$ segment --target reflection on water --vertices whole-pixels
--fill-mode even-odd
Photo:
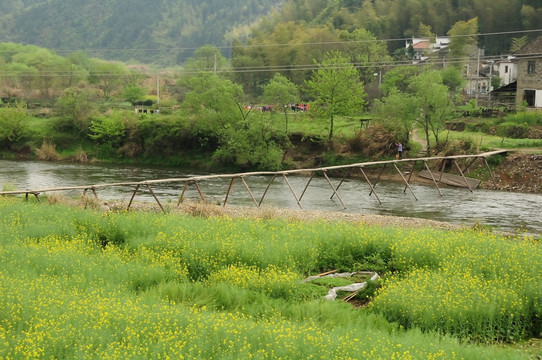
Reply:
[[[467,188],[442,188],[442,198],[435,187],[420,185],[410,185],[418,200],[405,187],[404,183],[383,182],[376,185],[376,193],[382,204],[377,199],[366,182],[355,179],[348,179],[341,186],[338,192],[340,199],[336,196],[325,178],[313,178],[300,201],[305,210],[343,211],[358,213],[416,217],[467,225],[480,224],[512,232],[521,230],[538,236],[542,234],[542,219],[538,210],[542,204],[542,195],[503,192],[478,189],[471,193]],[[15,161],[0,160],[0,186],[19,190],[58,187],[112,183],[186,177],[197,175],[181,169],[126,166],[102,164],[82,164]],[[277,176],[266,194],[262,205],[292,208],[300,208],[285,180]],[[214,179],[199,182],[201,189],[207,201],[223,204],[231,179]],[[255,206],[249,193],[241,181],[236,179],[227,201],[227,205]],[[153,184],[152,189],[161,201],[177,201],[185,183]],[[135,187],[112,187],[99,190],[98,195],[103,198],[129,201]],[[272,178],[265,176],[252,176],[245,179],[258,203]],[[308,181],[308,177],[290,176],[289,180],[296,196],[300,197]],[[147,190],[142,188],[136,196],[135,201],[155,201]],[[195,186],[190,183],[185,194],[187,199],[200,199]],[[79,190],[72,192],[73,197],[82,194]],[[340,179],[330,179],[336,187]],[[341,200],[347,207],[344,211]]]

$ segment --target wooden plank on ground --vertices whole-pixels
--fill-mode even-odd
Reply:
[[[474,189],[478,187],[481,181],[476,179],[465,177],[464,180],[463,176],[446,173],[442,173],[442,178],[440,172],[432,172],[434,180],[435,179],[438,181],[440,178],[440,182],[448,185],[460,187],[468,187],[466,183],[465,184],[465,178],[469,184],[470,188]],[[418,176],[428,179],[432,179],[430,171],[423,170],[418,173]]]

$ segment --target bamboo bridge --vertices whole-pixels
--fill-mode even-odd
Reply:
[[[232,188],[236,180],[240,180],[256,207],[261,206],[270,187],[279,176],[283,179],[294,198],[298,206],[302,209],[301,201],[314,176],[319,173],[323,174],[332,191],[330,199],[336,196],[345,210],[345,205],[339,194],[339,190],[345,179],[355,171],[359,171],[370,188],[369,196],[374,194],[378,202],[382,203],[376,191],[376,186],[387,166],[392,166],[405,184],[404,193],[408,189],[415,199],[419,200],[410,185],[417,164],[423,163],[424,169],[419,175],[431,180],[442,197],[442,193],[439,184],[445,184],[468,188],[472,193],[481,181],[464,176],[469,168],[478,160],[482,160],[494,183],[495,179],[487,161],[488,157],[509,152],[509,150],[498,150],[474,155],[462,155],[439,157],[406,158],[398,160],[377,161],[308,169],[298,169],[273,172],[267,171],[195,176],[180,178],[173,178],[143,181],[61,187],[7,191],[0,191],[0,195],[8,195],[25,194],[27,200],[30,194],[35,196],[38,202],[40,193],[79,190],[83,190],[83,198],[90,190],[97,199],[97,190],[109,187],[135,187],[126,210],[129,210],[137,193],[143,188],[147,189],[164,212],[166,212],[151,186],[167,183],[179,183],[184,184],[176,206],[183,201],[185,193],[189,185],[193,184],[198,192],[201,201],[205,201],[205,197],[199,184],[207,180],[216,179],[230,179],[229,185],[222,205],[226,206]],[[245,179],[252,176],[270,176],[271,178],[261,198],[257,199]],[[300,194],[296,194],[287,176],[310,174],[303,190]],[[343,171],[342,178],[335,187],[327,173],[337,171]],[[376,179],[370,180],[366,170],[370,168],[380,166],[380,170]],[[436,171],[430,169],[429,162],[440,162],[440,169]],[[445,172],[446,167],[452,165],[457,171],[458,175]],[[462,160],[466,163],[461,167],[457,161]],[[409,171],[401,170],[398,166],[403,166]]]

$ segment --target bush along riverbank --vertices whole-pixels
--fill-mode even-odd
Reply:
[[[452,230],[369,226],[354,222],[315,220],[300,221],[270,216],[258,219],[223,216],[192,216],[170,213],[87,210],[59,204],[48,205],[11,197],[1,197],[0,216],[3,236],[0,240],[0,304],[3,314],[0,358],[51,358],[95,357],[109,359],[174,357],[179,358],[362,358],[523,359],[541,350],[532,339],[540,336],[542,315],[539,273],[542,269],[542,256],[539,243],[527,237],[508,238],[478,230]],[[341,300],[349,294],[339,293],[339,300],[325,301],[326,283],[301,282],[305,277],[331,271],[374,271],[382,277],[355,295],[357,307]],[[341,285],[331,282],[327,286]]]

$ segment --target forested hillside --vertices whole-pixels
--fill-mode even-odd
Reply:
[[[35,45],[56,50],[85,50],[89,56],[126,61],[133,60],[164,65],[183,64],[196,48],[209,44],[219,47],[226,57],[230,56],[228,46],[234,38],[243,41],[249,36],[253,43],[265,43],[298,41],[295,31],[319,28],[320,35],[313,36],[323,41],[335,38],[324,35],[329,31],[365,29],[381,40],[396,39],[387,43],[390,53],[404,46],[404,39],[418,34],[421,24],[429,27],[435,35],[445,35],[456,22],[477,18],[480,34],[509,33],[510,34],[479,36],[479,44],[486,49],[486,54],[502,54],[509,50],[511,39],[525,34],[519,31],[536,29],[542,21],[542,3],[538,0],[299,0],[158,0],[150,2],[143,0],[111,0],[107,1],[89,0],[16,0],[0,2],[0,41]],[[276,34],[276,27],[280,23],[289,34]]]
[[[187,57],[193,56],[193,49],[206,44],[212,44],[216,46],[226,46],[229,38],[243,37],[248,31],[248,26],[272,10],[279,0],[155,0],[151,1],[139,0],[111,0],[107,1],[95,0],[18,0],[0,2],[0,42],[11,42],[36,45],[57,50],[85,50],[90,56],[127,61],[133,59],[140,61],[160,63],[164,65],[183,63]]]

